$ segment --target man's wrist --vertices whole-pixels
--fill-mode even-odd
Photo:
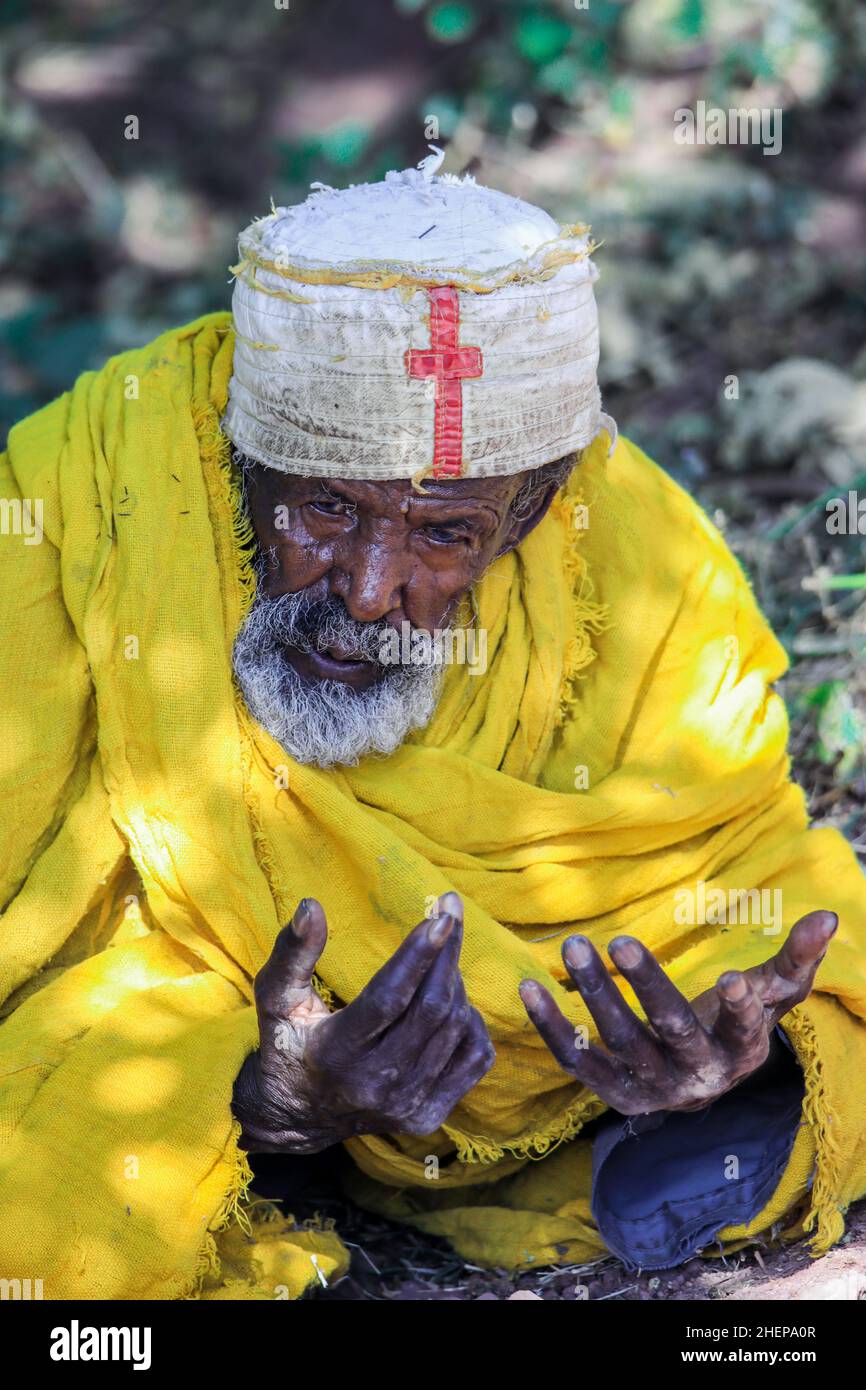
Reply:
[[[247,1057],[235,1080],[231,1104],[233,1113],[241,1126],[240,1146],[246,1150],[255,1153],[284,1153],[305,1154],[318,1153],[340,1141],[339,1136],[314,1124],[307,1124],[294,1107],[289,1108],[282,1097],[278,1105],[273,1102],[271,1088],[263,1083],[260,1052],[256,1051]]]

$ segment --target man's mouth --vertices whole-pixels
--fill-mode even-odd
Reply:
[[[379,671],[376,663],[344,651],[337,647],[331,647],[324,651],[304,651],[288,645],[285,650],[287,659],[303,678],[322,680],[326,679],[339,681],[356,688],[365,688],[372,683]]]

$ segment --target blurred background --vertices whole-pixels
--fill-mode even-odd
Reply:
[[[0,132],[3,194],[0,215],[0,431],[69,386],[79,373],[175,324],[228,305],[237,231],[271,205],[302,200],[312,179],[343,186],[418,162],[433,142],[447,148],[446,166],[539,203],[563,220],[589,220],[598,239],[604,404],[625,431],[700,498],[740,555],[794,663],[784,689],[794,720],[794,752],[816,816],[840,824],[866,854],[864,535],[828,532],[826,501],[858,489],[866,509],[866,8],[853,0],[359,0],[211,0],[179,6],[164,0],[5,0],[0,23]],[[759,144],[701,145],[675,141],[675,112],[703,100],[712,107],[780,108],[782,149],[768,156]]]

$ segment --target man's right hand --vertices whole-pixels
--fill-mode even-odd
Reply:
[[[487,1074],[495,1055],[481,1014],[469,1005],[458,965],[463,929],[461,899],[449,892],[438,901],[438,914],[418,924],[352,1003],[331,1014],[314,990],[311,979],[327,939],[327,923],[320,903],[304,898],[290,923],[277,936],[271,955],[253,982],[260,1034],[260,1050],[247,1059],[235,1083],[233,1109],[242,1126],[242,1146],[254,1152],[314,1153],[354,1135],[388,1132],[427,1135],[441,1126],[461,1098]]]

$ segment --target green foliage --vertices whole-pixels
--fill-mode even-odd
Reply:
[[[841,781],[849,777],[863,763],[866,756],[866,720],[846,682],[838,678],[821,683],[806,695],[805,703],[816,712],[816,754],[821,763],[833,766],[837,780]]]
[[[441,43],[460,43],[469,38],[477,25],[477,13],[472,5],[448,1],[437,5],[427,13],[427,28],[432,37]]]
[[[540,67],[559,57],[570,43],[572,36],[572,27],[552,12],[534,9],[520,16],[514,27],[514,41],[517,51],[531,64]]]
[[[323,132],[319,144],[319,151],[326,160],[335,165],[355,166],[367,147],[371,136],[370,127],[360,122],[347,122]]]

